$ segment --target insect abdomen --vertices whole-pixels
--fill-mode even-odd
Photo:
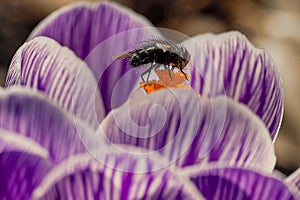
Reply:
[[[156,49],[152,47],[148,47],[150,48],[144,48],[136,51],[132,56],[130,61],[132,66],[137,67],[141,65],[148,64],[146,63],[151,63],[155,62],[155,58],[158,53]]]

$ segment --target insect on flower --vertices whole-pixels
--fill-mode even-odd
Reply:
[[[157,69],[163,65],[164,68],[169,70],[169,74],[171,81],[172,79],[170,70],[174,70],[175,66],[177,68],[185,75],[186,79],[188,79],[186,74],[183,72],[183,68],[187,65],[190,59],[190,55],[186,48],[169,40],[154,39],[147,41],[145,45],[140,47],[139,49],[129,50],[131,51],[126,51],[121,54],[112,58],[115,59],[130,58],[130,64],[134,67],[139,67],[145,64],[151,63],[149,68],[141,74],[141,78],[143,82],[147,82],[148,82],[151,71]],[[147,74],[148,73],[146,81],[143,76]]]

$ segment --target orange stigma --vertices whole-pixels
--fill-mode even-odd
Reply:
[[[148,94],[157,90],[164,88],[184,88],[188,89],[192,88],[188,85],[184,84],[184,82],[189,80],[189,76],[187,80],[186,77],[181,71],[174,72],[173,70],[169,71],[168,69],[157,69],[155,71],[158,77],[158,80],[152,80],[147,83],[146,82],[142,82],[140,83],[140,87],[144,89]],[[171,73],[171,77],[170,76]]]

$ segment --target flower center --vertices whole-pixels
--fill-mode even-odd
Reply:
[[[189,84],[187,84],[187,83],[189,79],[189,76],[187,80],[186,77],[180,70],[176,71],[172,70],[170,71],[167,69],[156,69],[155,72],[157,74],[158,78],[158,80],[150,80],[147,84],[146,82],[142,82],[140,83],[140,87],[144,89],[148,94],[157,90],[164,88],[184,88],[189,89],[191,88]]]

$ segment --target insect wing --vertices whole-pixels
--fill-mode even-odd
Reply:
[[[172,46],[168,44],[157,43],[155,44],[157,48],[162,49],[164,51],[171,51]]]
[[[121,53],[121,54],[113,56],[112,59],[114,60],[127,58],[131,58],[133,54],[133,51],[125,51]]]

